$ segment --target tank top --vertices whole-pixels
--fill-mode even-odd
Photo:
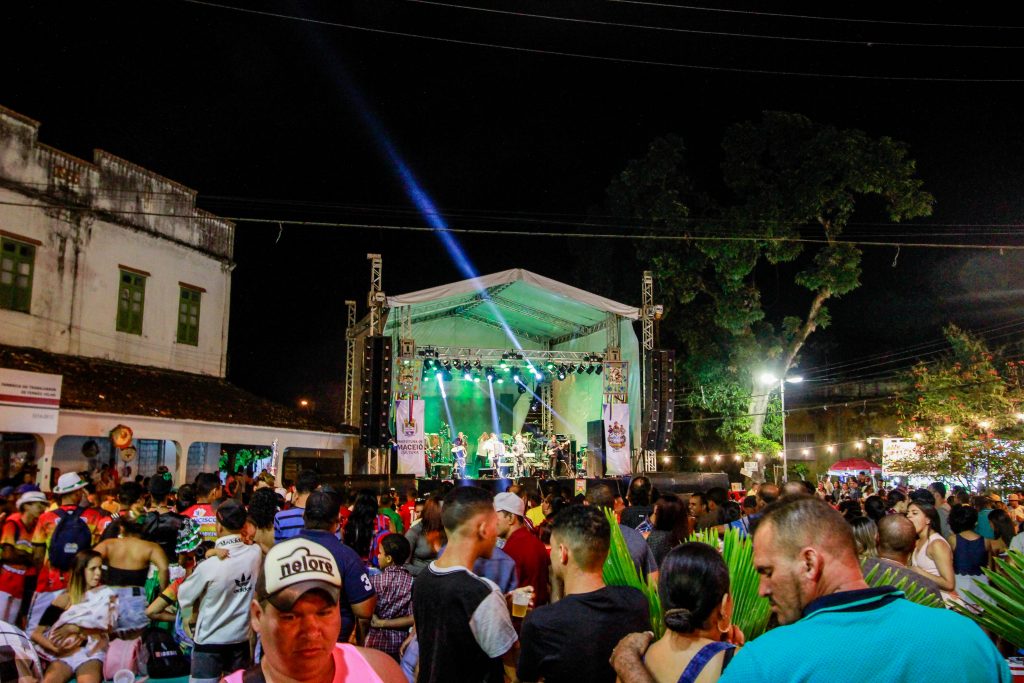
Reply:
[[[937,542],[948,545],[948,543],[940,534],[932,532],[927,542],[919,551],[915,551],[912,557],[912,566],[919,567],[930,575],[941,578],[941,575],[935,563],[927,554],[928,549],[932,544]],[[948,591],[940,590],[940,594],[943,600],[948,600],[953,596]]]
[[[954,573],[960,575],[983,576],[982,567],[987,566],[988,558],[984,537],[979,537],[973,541],[964,539],[961,535],[957,534],[956,539],[956,547],[953,554]]]
[[[334,676],[329,683],[384,683],[380,677],[355,646],[345,643],[338,643],[333,651],[334,667]],[[224,678],[225,683],[265,683],[266,680],[259,664],[247,670],[238,670]]]
[[[677,683],[694,683],[706,666],[719,652],[726,651],[725,658],[722,665],[723,674],[735,651],[735,645],[725,642],[716,641],[707,644],[701,648],[691,660],[680,676]]]

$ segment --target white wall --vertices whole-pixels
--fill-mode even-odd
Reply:
[[[234,226],[194,208],[194,191],[98,150],[94,165],[35,142],[38,125],[0,107],[0,181],[0,229],[6,238],[38,242],[35,256],[30,313],[0,309],[0,343],[223,377],[225,373]],[[151,273],[146,282],[142,334],[132,334],[116,331],[119,265]],[[198,347],[176,342],[180,282],[202,288]]]

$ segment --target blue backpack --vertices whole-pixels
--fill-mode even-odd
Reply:
[[[73,564],[75,556],[79,551],[87,550],[91,547],[92,539],[92,533],[86,523],[80,518],[84,508],[77,506],[74,511],[69,511],[59,508],[55,511],[59,518],[51,538],[48,554],[50,566],[63,572],[69,571]]]

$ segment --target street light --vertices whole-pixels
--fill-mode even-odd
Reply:
[[[802,376],[795,376],[779,378],[770,373],[763,373],[760,378],[762,384],[769,385],[773,384],[777,382],[780,390],[780,398],[782,418],[781,422],[782,430],[782,454],[783,476],[783,482],[788,481],[786,443],[786,430],[785,425],[786,417],[784,395],[785,383],[799,383],[803,381]]]

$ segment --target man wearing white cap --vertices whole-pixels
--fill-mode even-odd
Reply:
[[[76,552],[89,549],[99,541],[102,534],[111,521],[110,515],[104,511],[88,506],[85,488],[89,483],[73,471],[61,475],[52,491],[59,504],[57,508],[41,514],[32,535],[36,565],[40,567],[35,595],[32,600],[26,632],[32,632],[42,616],[58,594],[67,587],[70,563]],[[53,547],[51,541],[59,526],[66,542]]]
[[[502,550],[515,561],[519,586],[533,586],[535,605],[539,606],[549,603],[549,578],[550,558],[545,545],[525,526],[525,504],[522,498],[512,492],[504,492],[496,495],[494,499],[494,508],[498,515],[497,526],[498,536],[506,540]]]
[[[0,558],[2,562],[0,569],[0,620],[12,624],[17,625],[26,588],[30,591],[34,589],[37,572],[33,562],[32,536],[39,517],[50,504],[44,493],[36,491],[30,491],[21,495],[16,502],[17,512],[12,514],[4,521],[0,535]]]
[[[250,608],[251,627],[261,638],[264,653],[260,663],[245,671],[239,670],[223,678],[226,683],[264,683],[268,681],[286,681],[293,683],[405,683],[406,679],[397,663],[384,653],[336,641],[341,629],[341,619],[338,604],[342,590],[341,573],[331,553],[322,546],[304,538],[295,538],[277,544],[268,552],[263,564]]]

